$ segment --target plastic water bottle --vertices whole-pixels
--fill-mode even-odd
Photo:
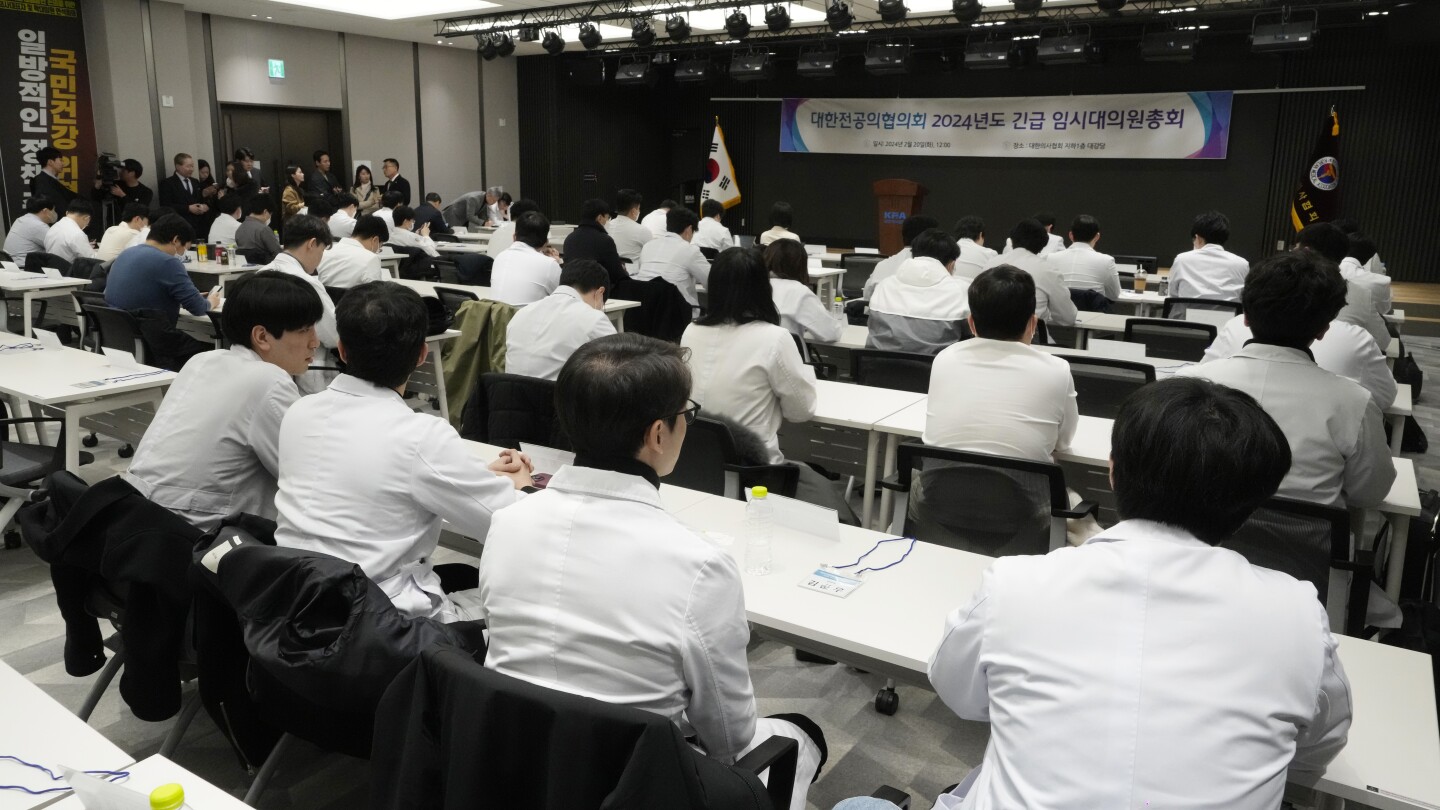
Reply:
[[[185,803],[185,795],[182,785],[171,783],[156,788],[150,793],[149,802],[152,810],[187,810],[190,806]]]
[[[836,295],[832,304],[832,317],[839,322],[844,323],[848,321],[845,310],[845,302],[843,296]]]
[[[773,514],[773,506],[768,499],[768,488],[761,486],[756,486],[751,489],[751,498],[746,508],[746,542],[745,573],[753,575],[766,575],[770,573],[772,561],[772,543],[774,519]]]

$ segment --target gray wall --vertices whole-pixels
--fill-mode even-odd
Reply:
[[[340,109],[342,105],[341,44],[337,33],[215,16],[211,16],[211,24],[217,99],[224,103]],[[268,59],[284,59],[286,71],[285,79],[267,79]]]
[[[500,185],[519,200],[521,193],[519,120],[516,58],[504,58],[482,63],[484,91],[484,108],[485,168],[487,186]]]
[[[89,0],[84,5],[83,16],[98,150],[115,153],[122,158],[134,157],[147,167],[146,185],[153,185],[155,151],[142,38],[140,0]]]
[[[473,51],[421,45],[419,55],[421,82],[420,93],[425,159],[424,193],[437,192],[446,202],[465,192],[484,188],[486,179],[481,157],[485,145],[480,131],[480,75],[477,67],[478,57]],[[407,101],[413,98],[413,87],[403,96]]]
[[[377,183],[384,181],[380,162],[389,156],[399,160],[403,175],[411,179],[413,204],[419,203],[413,196],[419,182],[417,168],[418,147],[414,97],[413,43],[347,34],[344,41],[350,123],[350,141],[348,153],[352,165],[340,169],[347,185],[353,178],[353,162],[359,160],[369,165]],[[474,53],[466,52],[473,61]]]

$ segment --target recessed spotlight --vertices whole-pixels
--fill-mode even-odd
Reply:
[[[269,20],[273,20],[273,16],[266,16],[266,19]]]

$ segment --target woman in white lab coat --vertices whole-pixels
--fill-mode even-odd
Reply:
[[[802,243],[787,239],[774,241],[764,251],[764,263],[771,276],[772,297],[780,317],[780,325],[801,339],[809,337],[824,343],[833,343],[839,339],[843,330],[843,324],[833,316],[826,305],[811,288],[808,270],[808,257]]]

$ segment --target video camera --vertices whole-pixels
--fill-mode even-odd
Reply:
[[[107,190],[115,185],[120,180],[120,173],[124,166],[123,161],[119,160],[115,154],[102,152],[97,157],[97,170],[96,179],[100,181],[102,190]]]

